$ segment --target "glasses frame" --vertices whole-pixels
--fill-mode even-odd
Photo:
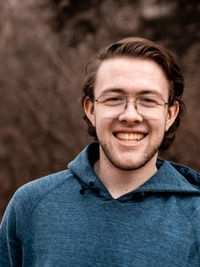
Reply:
[[[161,103],[160,105],[164,107],[165,106],[170,104],[170,103],[165,101],[165,100],[162,96],[154,94],[147,94],[135,96],[136,95],[121,95],[107,94],[103,95],[105,94],[101,95],[94,99],[93,102],[96,102],[98,104],[102,104],[104,103],[99,103],[99,98],[101,98],[103,96],[120,97],[124,99],[125,100],[124,104],[125,102],[124,111],[121,113],[125,112],[125,111],[127,107],[127,103],[129,102],[133,102],[135,103],[134,108],[135,106],[135,109],[139,115],[143,116],[145,116],[139,113],[141,112],[138,112],[138,108],[137,103],[138,99],[142,97],[155,96],[159,98],[159,99],[163,101],[162,105]],[[133,100],[129,100],[128,98],[131,97],[136,99]],[[111,105],[110,107],[112,107]]]

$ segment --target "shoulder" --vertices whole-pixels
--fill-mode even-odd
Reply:
[[[17,225],[19,232],[23,231],[23,227],[29,215],[32,211],[43,198],[49,193],[58,188],[63,186],[66,183],[72,178],[73,178],[73,174],[68,170],[58,172],[35,180],[28,183],[19,188],[15,193],[12,198],[7,208],[3,218],[3,222],[11,223],[12,221],[17,223]]]
[[[15,193],[13,197],[14,202],[22,205],[23,204],[30,209],[30,207],[34,205],[42,198],[51,191],[60,187],[64,184],[71,178],[73,177],[73,175],[69,170],[66,170],[59,172],[45,176],[30,182],[24,185],[18,189]]]
[[[178,206],[183,213],[190,219],[200,220],[200,177],[199,173],[186,166],[177,163],[171,162],[165,160],[159,159],[157,163],[160,169],[161,176],[165,177],[164,181],[167,191],[171,192],[175,195]]]
[[[65,170],[63,171],[57,172],[34,180],[25,184],[16,191],[16,193],[20,193],[30,189],[32,190],[37,189],[39,189],[39,192],[47,191],[52,189],[55,187],[60,185],[66,181],[72,174],[69,170]]]

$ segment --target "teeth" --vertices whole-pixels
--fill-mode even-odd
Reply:
[[[128,141],[138,141],[142,139],[143,137],[144,139],[144,134],[142,133],[117,133],[116,136],[118,139]]]

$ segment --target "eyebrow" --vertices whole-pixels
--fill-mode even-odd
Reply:
[[[159,96],[163,98],[164,96],[162,94],[155,90],[142,90],[142,91],[137,94],[140,95],[155,95]]]
[[[126,93],[123,89],[119,88],[108,88],[104,90],[103,93],[103,94],[106,93],[120,93],[125,94]]]
[[[127,95],[127,92],[124,90],[120,88],[108,88],[104,90],[103,93],[103,94],[112,93],[118,93],[122,94]],[[156,95],[162,97],[163,97],[163,95],[159,93],[159,92],[155,90],[150,90],[146,89],[141,91],[135,94],[138,95],[153,95],[151,94]]]

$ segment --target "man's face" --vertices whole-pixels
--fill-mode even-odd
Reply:
[[[100,144],[100,160],[105,161],[119,169],[124,170],[135,170],[140,168],[151,162],[155,165],[157,154],[165,133],[173,123],[177,115],[178,109],[178,105],[176,102],[171,108],[166,105],[160,106],[157,113],[149,118],[141,115],[136,111],[134,102],[128,102],[125,110],[116,116],[110,116],[103,105],[86,99],[84,105],[86,114],[96,129],[98,140]],[[128,95],[131,99],[143,95],[154,95],[163,98],[164,102],[168,102],[169,94],[169,83],[163,71],[159,65],[152,60],[124,57],[119,57],[103,61],[98,70],[94,89],[95,100],[100,96],[107,94],[122,95]]]

